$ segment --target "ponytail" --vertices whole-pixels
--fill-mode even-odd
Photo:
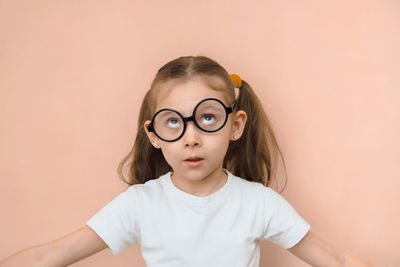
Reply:
[[[282,156],[284,166],[286,171],[284,158],[282,154],[276,139],[270,122],[265,112],[261,103],[251,87],[246,81],[242,79],[238,97],[236,101],[237,104],[236,109],[245,111],[247,115],[247,121],[241,138],[235,141],[230,143],[226,156],[225,155],[223,166],[229,170],[235,175],[251,181],[259,182],[266,186],[269,186],[273,178],[276,177],[278,161],[278,153]]]

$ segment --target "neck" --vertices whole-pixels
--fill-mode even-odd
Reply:
[[[211,173],[211,174],[198,180],[194,180],[179,176],[172,172],[171,173],[171,182],[178,188],[187,193],[197,196],[202,197],[206,197],[216,192],[220,189],[226,184],[228,177],[227,173],[221,169],[222,172],[215,173]]]

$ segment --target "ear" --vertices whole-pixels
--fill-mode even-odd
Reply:
[[[241,110],[239,110],[235,112],[232,120],[231,135],[230,140],[231,140],[235,141],[239,139],[243,133],[247,119],[247,115],[245,111]]]
[[[144,130],[145,130],[150,142],[151,142],[154,147],[158,149],[159,147],[160,149],[160,141],[157,137],[153,132],[149,132],[148,127],[148,126],[151,122],[150,120],[146,120],[146,122],[144,124]]]

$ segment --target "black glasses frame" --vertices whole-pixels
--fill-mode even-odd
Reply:
[[[224,127],[227,121],[229,114],[232,113],[235,108],[236,104],[236,100],[232,106],[225,106],[225,105],[221,100],[214,98],[206,98],[199,102],[194,109],[192,115],[188,117],[183,117],[180,112],[177,111],[173,109],[168,108],[162,109],[156,112],[153,117],[152,116],[151,122],[148,126],[148,130],[149,132],[153,132],[157,137],[164,141],[169,142],[173,142],[179,140],[184,134],[186,130],[186,125],[188,121],[193,121],[196,126],[201,130],[205,132],[214,132],[218,131]],[[209,100],[214,100],[220,103],[221,103],[224,108],[226,113],[225,120],[221,127],[215,130],[210,131],[202,129],[197,123],[195,119],[195,113],[198,107],[202,102],[206,101]],[[175,112],[181,117],[183,122],[184,122],[184,128],[181,135],[175,139],[174,140],[170,140],[164,139],[157,134],[154,129],[153,125],[154,119],[157,115],[159,113],[166,110],[167,110]]]

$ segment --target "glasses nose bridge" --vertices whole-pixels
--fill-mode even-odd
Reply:
[[[187,127],[187,123],[190,121],[194,122],[192,123],[197,127],[195,128],[199,128],[195,122],[195,114],[192,114],[192,115],[188,117],[183,117],[182,115],[183,119],[184,122],[186,128]]]

